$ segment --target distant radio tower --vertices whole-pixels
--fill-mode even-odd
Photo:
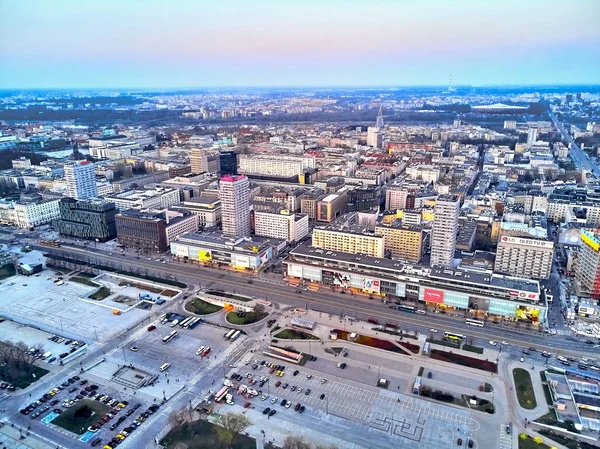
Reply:
[[[380,105],[380,106],[376,122],[376,128],[380,130],[384,128],[384,124],[382,110],[382,105]]]
[[[450,74],[449,79],[448,92],[454,92],[455,90],[452,86],[452,74]]]

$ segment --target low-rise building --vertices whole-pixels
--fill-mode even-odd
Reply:
[[[254,223],[255,235],[265,237],[269,237],[284,240],[290,242],[296,242],[307,236],[309,231],[309,220],[307,215],[291,213],[286,209],[275,212],[267,211],[254,211]]]
[[[312,235],[312,245],[326,250],[340,251],[348,253],[369,255],[375,257],[384,257],[384,236],[376,234],[372,232],[366,231],[364,226],[358,225],[351,225],[339,226],[331,225],[331,226],[315,228]]]
[[[118,210],[135,209],[141,210],[148,209],[165,209],[176,203],[180,202],[179,190],[166,187],[158,187],[156,186],[145,189],[138,189],[130,190],[115,194],[107,195],[106,199],[114,203]]]
[[[39,196],[34,197],[26,197],[21,200],[8,202],[0,203],[0,221],[9,224],[25,229],[31,228],[52,222],[60,217],[59,204],[60,199],[41,200]]]

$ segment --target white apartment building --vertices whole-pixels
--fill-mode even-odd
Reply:
[[[385,210],[391,210],[402,209],[406,208],[406,202],[409,192],[407,189],[399,187],[389,187],[386,191]]]
[[[163,210],[180,201],[179,190],[171,188],[158,186],[153,188],[141,190],[129,190],[119,193],[105,196],[106,199],[114,203],[118,210],[134,209],[141,210],[148,209]]]
[[[494,270],[499,273],[506,274],[513,276],[531,279],[549,279],[551,273],[554,248],[554,243],[550,241],[529,238],[501,235],[498,241]]]
[[[66,192],[67,196],[80,200],[98,197],[98,194],[94,169],[94,164],[87,161],[83,161],[79,162],[70,162],[64,165],[64,177],[67,184],[67,188]]]
[[[258,174],[267,176],[290,177],[304,173],[305,169],[316,167],[315,157],[298,157],[286,156],[264,155],[238,155],[239,171],[244,173],[253,174]]]
[[[308,235],[309,231],[309,219],[308,215],[297,214],[291,213],[287,210],[283,210],[279,212],[257,211],[254,212],[254,217],[255,235],[265,237],[275,238],[292,242],[298,241]]]
[[[18,202],[4,203],[0,204],[0,221],[17,226],[24,229],[32,227],[39,226],[60,218],[60,213],[59,206],[60,198],[47,201],[31,202]]]
[[[431,253],[430,262],[431,266],[451,267],[453,261],[456,244],[456,240],[458,229],[458,219],[460,211],[460,197],[457,195],[440,195],[436,200],[434,211],[434,218],[431,236]]]
[[[168,245],[178,237],[186,233],[197,232],[199,228],[199,216],[193,213],[186,215],[167,210],[165,215],[166,219],[165,228],[166,240]]]
[[[234,176],[230,175],[226,175],[220,178],[220,189],[222,230],[224,235],[236,239],[250,236],[251,227],[250,218],[249,181],[245,175]]]
[[[354,229],[350,227],[346,227],[338,229],[333,227],[326,227],[322,228],[314,228],[312,236],[312,245],[326,250],[339,251],[348,253],[370,255],[368,256],[383,258],[385,247],[385,237],[381,235],[376,235],[372,233],[364,233],[362,229]]]
[[[407,175],[416,180],[421,180],[425,182],[430,182],[437,183],[440,178],[440,169],[431,165],[418,165],[414,166],[409,166],[406,170]]]

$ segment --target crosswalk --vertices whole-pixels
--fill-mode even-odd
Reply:
[[[501,424],[503,425],[500,425],[500,438],[499,449],[512,449],[513,445],[513,441],[512,434],[508,434],[506,431],[506,425]]]

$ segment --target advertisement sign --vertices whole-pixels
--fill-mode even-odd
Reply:
[[[235,266],[238,267],[249,268],[250,266],[250,261],[248,256],[235,255]]]
[[[380,281],[378,280],[365,278],[363,281],[363,290],[364,290],[370,293],[380,293]]]
[[[202,262],[208,262],[212,260],[212,254],[210,250],[199,250],[198,255],[199,260]]]
[[[502,236],[500,240],[502,243],[522,245],[543,248],[553,248],[554,245],[553,242],[542,240],[531,239],[527,238],[506,236]]]
[[[593,315],[594,313],[594,308],[592,307],[580,306],[579,309],[579,313],[585,315]]]
[[[509,295],[514,298],[527,299],[536,300],[540,297],[537,293],[523,292],[523,291],[509,290]]]
[[[181,257],[189,257],[189,247],[187,246],[181,245],[177,245],[176,250],[176,256]]]
[[[346,274],[341,273],[328,270],[323,270],[322,272],[323,284],[334,285],[340,287],[348,288],[350,285],[350,276]]]
[[[302,278],[302,266],[300,265],[292,264],[288,264],[288,275],[294,277],[298,278]]]
[[[424,291],[424,301],[434,303],[443,304],[444,296],[444,292],[440,290],[436,290],[427,288]]]

